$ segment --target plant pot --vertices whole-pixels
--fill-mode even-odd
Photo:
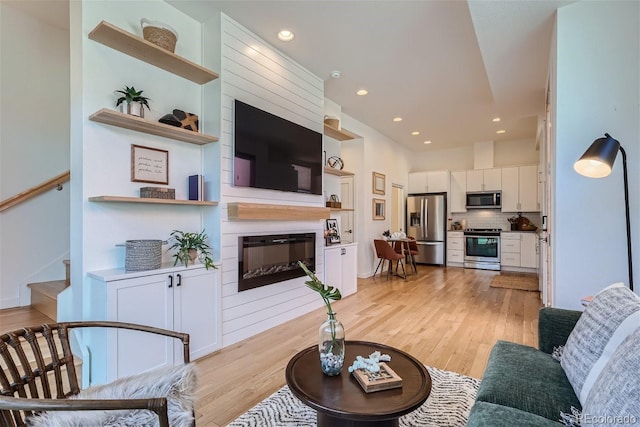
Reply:
[[[190,264],[194,264],[197,258],[198,258],[198,254],[196,249],[190,249],[189,248],[188,253],[190,260]]]
[[[120,111],[123,113],[139,117],[144,118],[144,107],[141,103],[137,102],[125,103],[124,102],[120,104]]]

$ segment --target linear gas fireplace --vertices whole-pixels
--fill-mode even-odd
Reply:
[[[303,261],[310,270],[315,271],[315,233],[303,233],[299,234],[286,234],[239,237],[239,256],[238,292],[298,277],[306,276],[304,272],[298,265],[298,261]]]

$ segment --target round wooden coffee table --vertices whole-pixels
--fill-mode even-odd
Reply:
[[[345,365],[341,374],[333,377],[322,374],[317,346],[312,346],[297,353],[289,362],[286,369],[286,381],[292,393],[305,404],[317,411],[317,427],[340,426],[358,427],[363,426],[398,426],[399,417],[415,410],[425,402],[431,391],[431,379],[425,366],[412,356],[400,350],[382,344],[359,341],[346,341]],[[391,355],[391,360],[388,364],[403,380],[403,386],[399,388],[366,393],[347,368],[351,365],[358,355],[367,357],[376,350]]]

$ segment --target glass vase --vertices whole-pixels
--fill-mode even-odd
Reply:
[[[343,325],[336,319],[336,313],[330,312],[326,321],[319,327],[319,347],[320,363],[323,373],[329,376],[339,375],[343,367],[345,354],[345,334]]]

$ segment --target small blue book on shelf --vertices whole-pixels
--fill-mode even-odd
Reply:
[[[204,177],[201,175],[192,175],[188,177],[188,199],[191,200],[204,201]]]

